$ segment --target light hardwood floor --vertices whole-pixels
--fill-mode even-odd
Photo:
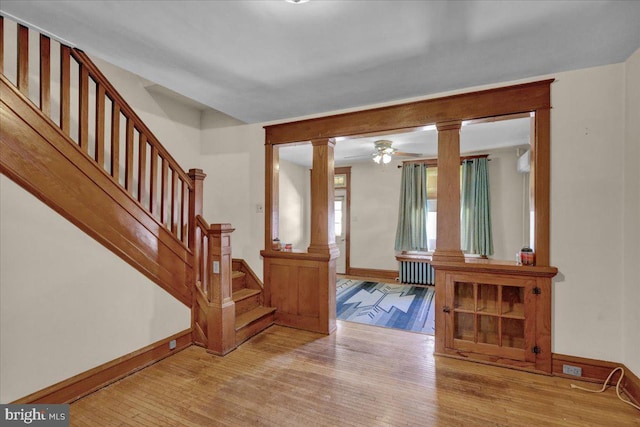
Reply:
[[[620,426],[640,426],[640,412],[618,400],[612,388],[601,394],[592,394],[570,389],[570,380],[433,356],[433,337],[419,334],[338,321],[337,333],[329,336],[275,326],[253,338],[225,357],[211,356],[201,348],[193,346],[70,405],[71,425],[194,426],[234,426],[251,425],[274,426]],[[587,387],[598,388],[595,384],[581,383]]]

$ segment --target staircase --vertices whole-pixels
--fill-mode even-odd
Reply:
[[[19,184],[193,310],[192,342],[204,346],[212,353],[223,355],[273,323],[276,309],[263,306],[263,285],[244,261],[231,259],[231,234],[233,230],[230,224],[209,224],[201,217],[204,173],[198,168],[185,172],[125,100],[84,52],[61,44],[22,25],[8,22],[0,15],[0,153],[0,172]],[[31,38],[40,54],[39,61],[30,61],[29,46]],[[15,64],[15,72],[7,73],[7,64]],[[52,73],[51,64],[59,64],[59,73]]]
[[[263,304],[263,292],[262,287],[258,280],[245,263],[241,260],[233,260],[232,285],[232,298],[235,304],[235,319],[236,345],[240,344],[273,324],[275,315],[276,307],[265,307]]]

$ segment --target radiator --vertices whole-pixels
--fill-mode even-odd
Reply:
[[[435,272],[432,266],[426,262],[404,261],[400,261],[399,274],[401,283],[412,284],[431,285],[435,285]]]

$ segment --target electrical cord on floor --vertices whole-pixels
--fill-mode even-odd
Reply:
[[[628,400],[622,398],[620,391],[620,385],[624,376],[624,369],[621,367],[617,367],[611,372],[605,381],[602,388],[599,390],[593,390],[581,387],[574,384],[570,385],[572,389],[577,389],[588,392],[595,393],[600,393],[605,391],[610,380],[614,373],[619,370],[621,371],[621,375],[617,382],[615,387],[618,398],[625,403],[628,404],[637,409],[640,410],[640,406],[635,405],[634,403]]]

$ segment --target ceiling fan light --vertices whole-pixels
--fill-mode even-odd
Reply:
[[[383,158],[383,156],[379,154],[376,154],[373,158],[374,162],[376,162],[377,164],[381,164],[380,163]]]
[[[385,152],[382,156],[382,161],[384,164],[388,164],[391,160],[391,155],[386,153]]]

